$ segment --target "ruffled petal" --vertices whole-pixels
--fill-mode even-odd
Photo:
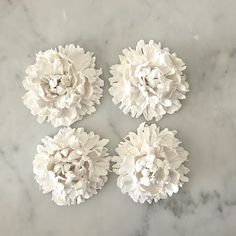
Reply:
[[[185,177],[189,170],[182,164],[187,160],[188,152],[179,146],[180,142],[175,136],[177,131],[171,131],[167,129],[160,131],[158,127],[154,124],[149,126],[142,122],[138,128],[136,133],[131,132],[126,136],[125,141],[120,143],[116,151],[118,155],[113,157],[112,160],[115,164],[113,166],[113,171],[118,175],[117,184],[123,193],[128,193],[131,198],[136,202],[144,203],[146,200],[149,204],[153,201],[156,202],[178,192],[179,188],[182,187],[183,183],[188,181],[188,177]]]
[[[131,113],[131,116],[137,118],[142,115],[147,121],[154,119],[157,121],[161,119],[166,113],[171,114],[180,109],[181,105],[180,100],[186,98],[185,94],[189,91],[189,86],[183,73],[186,68],[184,62],[173,53],[171,54],[167,48],[162,49],[160,43],[156,44],[153,40],[146,44],[142,39],[137,44],[136,49],[129,48],[122,51],[124,54],[119,56],[120,60],[120,64],[111,66],[110,72],[112,76],[109,80],[111,85],[109,92],[113,97],[112,101],[116,104],[120,104],[120,109],[126,114]]]
[[[108,154],[107,149],[105,146],[109,141],[105,139],[100,139],[100,137],[92,132],[86,133],[82,128],[74,129],[69,127],[60,129],[58,133],[52,138],[47,136],[42,140],[43,144],[38,146],[36,155],[33,162],[33,171],[35,175],[35,179],[38,183],[44,193],[52,193],[52,200],[59,205],[68,205],[79,204],[89,198],[96,194],[98,189],[101,189],[106,182],[109,168],[110,158]]]

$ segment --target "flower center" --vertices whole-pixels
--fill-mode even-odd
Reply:
[[[148,64],[150,63],[147,63],[139,65],[135,68],[135,70],[134,74],[136,79],[138,80],[138,84],[137,85],[140,90],[145,97],[150,96],[156,96],[158,95],[158,91],[161,87],[161,80],[162,75],[160,71],[157,67],[152,68],[152,66]]]
[[[48,169],[54,172],[58,178],[59,183],[60,182],[67,183],[75,183],[82,179],[84,179],[88,178],[90,171],[90,164],[89,160],[83,157],[79,152],[74,150],[70,148],[65,148],[63,149],[58,151],[52,155],[51,156],[52,161],[48,167]]]
[[[137,160],[135,164],[136,176],[140,182],[140,184],[144,186],[161,185],[165,182],[165,176],[166,166],[164,162],[159,158],[158,158],[153,154],[147,153],[149,154],[144,155]]]
[[[65,74],[66,75],[59,75],[55,74],[57,75],[50,75],[50,77],[48,79],[48,91],[49,91],[53,94],[58,95],[62,95],[66,93],[66,89],[71,86],[71,78],[70,76]]]

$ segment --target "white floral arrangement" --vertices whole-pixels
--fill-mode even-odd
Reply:
[[[23,82],[23,86],[27,91],[23,97],[23,101],[26,107],[30,109],[32,114],[38,116],[38,122],[51,122],[55,127],[62,126],[69,126],[75,122],[82,119],[85,115],[90,114],[96,111],[95,105],[100,103],[100,99],[102,96],[104,81],[98,77],[103,73],[101,69],[95,69],[95,58],[91,52],[84,52],[84,49],[71,44],[64,47],[60,46],[56,49],[50,49],[44,52],[37,53],[36,58],[36,62],[34,65],[30,65],[26,70],[26,76]]]
[[[183,183],[188,182],[188,177],[185,176],[190,170],[184,166],[184,162],[187,160],[188,152],[179,146],[180,142],[175,136],[177,131],[170,131],[167,129],[160,130],[155,124],[149,126],[143,123],[138,127],[137,133],[130,132],[126,137],[123,142],[121,142],[116,150],[118,155],[113,157],[111,161],[115,162],[112,170],[118,175],[117,184],[123,194],[128,193],[131,198],[136,202],[144,203],[146,201],[149,203],[158,201],[161,199],[165,199],[173,194],[178,192],[179,188],[182,187]]]
[[[120,104],[120,109],[122,109],[125,114],[131,113],[131,116],[137,118],[143,115],[147,121],[154,119],[157,121],[161,119],[166,113],[171,114],[180,109],[181,105],[180,100],[186,98],[185,94],[189,91],[189,85],[183,73],[186,68],[185,64],[181,59],[176,56],[176,53],[171,53],[167,47],[162,49],[160,43],[156,43],[152,40],[147,44],[141,39],[137,44],[136,49],[129,48],[122,51],[123,55],[119,55],[120,63],[112,66],[110,72],[112,76],[109,80],[112,87],[108,90],[113,97],[112,101],[116,104]]]
[[[33,171],[35,175],[35,179],[42,189],[43,193],[52,193],[52,200],[58,205],[68,205],[79,204],[90,198],[97,193],[98,190],[102,188],[108,179],[107,175],[109,170],[110,157],[105,146],[109,141],[105,139],[100,139],[100,137],[92,132],[86,133],[83,128],[73,129],[69,127],[60,129],[57,135],[52,138],[47,136],[41,140],[44,145],[37,145],[37,153],[33,162]]]

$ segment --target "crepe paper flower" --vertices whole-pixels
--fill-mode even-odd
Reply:
[[[33,162],[33,171],[35,175],[35,179],[42,189],[43,193],[52,193],[52,200],[58,205],[70,205],[79,204],[90,198],[97,193],[98,190],[102,188],[108,179],[107,174],[108,174],[110,158],[108,154],[107,149],[105,146],[109,141],[105,139],[100,139],[100,137],[92,132],[86,133],[83,128],[73,129],[69,127],[67,128],[61,128],[58,133],[52,138],[47,136],[41,140],[44,145],[37,145],[37,153]]]
[[[175,136],[177,131],[170,131],[167,129],[160,130],[155,124],[149,126],[143,123],[138,127],[137,133],[130,132],[125,138],[124,141],[119,144],[116,150],[118,156],[114,156],[111,161],[115,162],[112,170],[118,175],[117,184],[123,194],[128,193],[131,198],[136,202],[144,203],[146,200],[149,204],[153,201],[157,202],[161,199],[165,199],[178,191],[184,182],[188,182],[188,177],[184,176],[190,171],[182,164],[187,160],[188,152],[184,150],[180,145],[179,147],[180,141]]]
[[[60,46],[56,49],[50,49],[44,52],[40,52],[36,54],[36,62],[34,65],[30,65],[26,70],[26,76],[23,82],[23,86],[27,91],[22,99],[26,107],[30,109],[32,114],[38,116],[38,122],[51,122],[54,127],[63,126],[69,126],[75,122],[82,119],[85,115],[90,114],[96,111],[95,105],[100,103],[99,100],[102,96],[104,81],[98,77],[102,74],[102,69],[96,70],[95,67],[95,58],[91,52],[84,52],[84,49],[71,44],[64,47]]]
[[[131,113],[131,116],[137,118],[143,115],[147,121],[154,119],[157,121],[161,119],[166,113],[171,114],[180,109],[181,105],[180,100],[186,98],[185,95],[189,90],[189,84],[187,83],[183,72],[186,68],[185,64],[181,59],[177,57],[175,53],[170,53],[168,48],[162,48],[160,43],[156,44],[152,39],[147,45],[143,40],[140,40],[137,45],[135,50],[131,48],[125,49],[121,52],[124,54],[119,56],[120,64],[112,65],[110,72],[113,76],[109,79],[111,86],[109,92],[113,97],[112,101],[116,104],[120,104],[120,109],[122,109],[125,114]]]

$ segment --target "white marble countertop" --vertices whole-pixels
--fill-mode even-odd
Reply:
[[[177,1],[165,0],[98,0],[75,0],[71,1],[55,0],[0,0],[0,106],[1,110],[0,127],[0,235],[15,236],[64,236],[68,235],[89,236],[107,235],[114,236],[210,235],[219,236],[223,235],[230,236],[236,235],[236,107],[234,102],[236,98],[236,34],[235,27],[236,17],[235,12],[236,4],[234,0],[218,1],[202,0],[198,1],[190,0]],[[179,138],[183,141],[183,145],[190,153],[188,166],[191,170],[189,175],[190,181],[173,197],[152,205],[135,203],[126,195],[121,194],[120,190],[116,185],[116,175],[110,174],[108,182],[99,194],[79,206],[59,207],[50,201],[50,195],[43,195],[35,181],[32,171],[32,160],[36,150],[36,146],[44,135],[52,135],[59,131],[48,124],[38,124],[36,120],[22,104],[21,97],[24,93],[21,83],[23,79],[25,67],[34,62],[36,52],[59,44],[76,43],[87,50],[94,51],[97,58],[98,66],[102,67],[104,72],[102,77],[106,83],[104,97],[96,113],[73,125],[75,127],[83,126],[88,130],[93,130],[102,136],[111,140],[109,147],[112,155],[119,141],[131,130],[135,130],[143,119],[132,119],[129,115],[125,116],[112,102],[107,90],[108,88],[109,66],[118,62],[118,55],[123,48],[135,45],[139,39],[161,41],[163,45],[169,47],[185,60],[188,66],[187,75],[191,90],[183,104],[183,108],[173,115],[165,116],[158,124],[163,128],[177,129]]]

